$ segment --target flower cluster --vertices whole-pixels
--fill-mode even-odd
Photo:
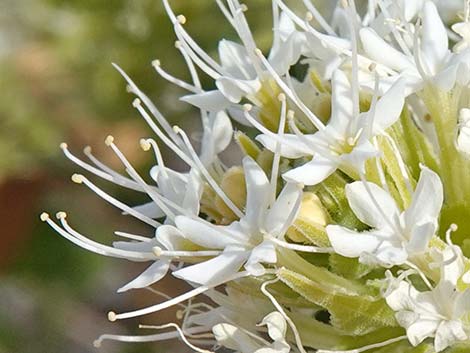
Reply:
[[[217,60],[204,51],[184,28],[186,17],[174,13],[167,0],[162,1],[177,37],[176,47],[188,65],[191,81],[180,80],[164,70],[157,59],[152,64],[159,75],[189,92],[180,99],[200,110],[203,137],[197,150],[183,129],[169,124],[152,102],[120,67],[114,65],[127,83],[129,92],[136,96],[133,105],[158,138],[141,139],[142,150],[154,152],[156,162],[148,183],[133,167],[109,135],[105,141],[123,165],[127,175],[114,171],[85,149],[86,161],[71,153],[66,144],[60,145],[67,157],[92,175],[148,196],[148,203],[135,206],[118,201],[82,174],[73,174],[72,181],[86,186],[108,202],[154,229],[151,236],[114,232],[127,240],[106,245],[93,241],[70,226],[64,212],[57,213],[57,222],[44,212],[40,218],[69,241],[95,253],[149,264],[148,268],[117,291],[122,292],[152,286],[169,274],[190,284],[193,290],[136,311],[107,314],[111,321],[141,316],[178,305],[182,308],[172,324],[146,327],[166,331],[140,336],[102,335],[96,345],[107,339],[129,342],[160,341],[179,337],[195,352],[213,352],[223,347],[240,353],[337,352],[464,352],[470,350],[470,246],[467,236],[470,229],[470,2],[421,0],[371,1],[358,8],[353,0],[339,1],[328,21],[309,0],[303,0],[304,13],[289,8],[283,0],[272,0],[273,42],[268,53],[257,48],[245,15],[249,8],[237,0],[215,1],[238,36],[240,41],[221,40]],[[164,144],[186,167],[182,172],[167,168],[158,144]],[[228,165],[219,157],[234,140],[243,154],[242,162]],[[200,74],[213,78],[215,90],[201,86]],[[210,299],[209,303],[197,300],[201,294]]]

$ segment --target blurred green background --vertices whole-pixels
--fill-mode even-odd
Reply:
[[[144,173],[151,167],[152,158],[140,150],[138,142],[141,137],[152,135],[131,105],[132,97],[126,92],[124,81],[112,67],[111,62],[117,62],[153,100],[171,122],[186,126],[199,124],[199,115],[186,104],[178,102],[178,96],[184,92],[169,84],[156,74],[150,63],[158,58],[166,70],[181,78],[188,78],[187,70],[174,45],[173,29],[159,0],[0,0],[0,219],[1,223],[0,272],[0,353],[66,352],[71,353],[95,352],[92,342],[102,333],[139,334],[137,327],[139,323],[153,324],[173,320],[173,312],[116,323],[107,322],[106,313],[112,309],[121,311],[144,306],[161,299],[144,290],[116,295],[115,290],[140,272],[142,266],[119,260],[100,257],[78,248],[60,237],[38,219],[44,209],[52,215],[61,210],[69,212],[69,222],[83,233],[108,244],[113,240],[113,229],[151,235],[151,231],[108,205],[82,186],[70,183],[70,174],[80,170],[62,155],[59,144],[65,140],[75,154],[80,154],[83,147],[90,145],[98,157],[118,169],[122,168],[102,142],[108,134],[114,135],[117,143],[136,167]],[[188,20],[186,28],[208,52],[215,57],[218,39],[235,37],[212,0],[172,0],[175,13],[184,13]],[[260,47],[267,48],[271,39],[271,5],[269,0],[250,0],[247,14]],[[168,343],[155,345],[105,343],[101,351],[109,353],[128,352],[184,352],[185,348]],[[142,201],[141,197],[110,185],[101,184],[107,191],[131,205]],[[158,286],[170,294],[184,290],[180,283],[167,279]]]

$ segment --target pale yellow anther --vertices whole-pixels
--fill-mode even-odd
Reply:
[[[96,348],[100,348],[101,346],[101,342],[99,340],[95,340],[93,343],[93,346]]]
[[[108,135],[105,140],[105,144],[108,146],[111,146],[114,142],[114,137],[112,135]]]
[[[244,111],[248,112],[252,110],[253,106],[251,104],[247,103],[243,105],[243,107]]]
[[[40,219],[41,221],[46,222],[50,217],[48,213],[44,212],[42,214],[41,212]]]
[[[143,150],[145,151],[149,151],[151,147],[150,141],[149,143],[146,139],[141,139],[140,141],[140,145]]]
[[[176,125],[173,126],[173,131],[178,134],[179,133],[183,130],[178,126]]]
[[[160,60],[156,59],[151,62],[152,66],[157,67],[159,67],[161,63],[160,64]]]
[[[246,12],[248,10],[248,6],[245,4],[240,4],[240,7],[243,12]]]
[[[56,218],[60,220],[61,219],[65,219],[67,216],[66,212],[62,211],[60,211],[56,213]]]
[[[85,154],[89,154],[93,151],[92,150],[91,146],[85,146],[83,150],[83,151]]]
[[[152,248],[153,255],[154,254],[156,255],[154,256],[160,257],[163,251],[161,247],[156,246]]]
[[[69,148],[68,147],[67,143],[63,142],[61,143],[59,144],[61,145],[59,145],[62,150]]]
[[[278,98],[278,100],[282,102],[286,100],[286,95],[284,93],[280,93],[277,98]]]
[[[186,22],[186,17],[183,15],[181,14],[176,17],[177,21],[181,24],[185,24]]]
[[[71,178],[71,180],[75,183],[80,184],[84,182],[85,178],[83,175],[79,174],[73,174]]]
[[[108,320],[112,322],[116,321],[117,320],[117,316],[115,312],[111,311],[109,312],[108,313]]]
[[[178,39],[174,44],[175,48],[179,49],[182,45],[180,41]]]
[[[139,98],[135,98],[132,103],[132,105],[136,108],[140,106],[141,104],[141,100]]]
[[[178,320],[182,320],[184,316],[184,311],[182,310],[178,310],[176,313],[176,317]]]
[[[126,85],[126,92],[131,93],[133,92],[133,90],[131,86],[130,85]]]
[[[312,13],[308,11],[309,12],[306,12],[305,18],[307,22],[308,22],[312,21],[314,17]]]
[[[454,232],[458,230],[458,225],[454,223],[453,222],[450,226],[450,229]]]
[[[263,53],[262,53],[261,49],[257,48],[254,50],[255,55],[260,56],[258,57],[263,57]]]

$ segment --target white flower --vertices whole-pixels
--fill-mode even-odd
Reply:
[[[330,120],[326,127],[312,135],[302,135],[286,134],[280,139],[281,145],[281,155],[288,158],[297,158],[314,156],[312,160],[299,167],[290,170],[283,175],[284,179],[299,182],[308,185],[314,185],[321,182],[334,172],[338,168],[363,172],[365,160],[377,155],[377,151],[370,141],[372,137],[381,133],[389,127],[398,119],[404,105],[403,82],[399,81],[381,98],[377,102],[375,108],[367,113],[354,114],[353,101],[351,92],[353,88],[345,74],[337,69],[332,80],[332,112]],[[256,137],[268,150],[275,151],[278,140],[276,136],[261,134]]]
[[[438,219],[443,201],[443,187],[439,176],[429,169],[423,167],[420,176],[419,181],[414,192],[411,204],[406,210],[400,213],[399,209],[392,197],[384,190],[373,183],[355,182],[346,186],[346,196],[355,215],[364,223],[372,227],[370,231],[360,233],[337,225],[329,225],[326,229],[332,246],[337,253],[346,257],[359,257],[364,261],[372,260],[389,266],[402,264],[406,262],[411,255],[422,253],[426,250],[430,239],[434,235],[438,225]]]
[[[259,325],[263,325],[267,326],[269,336],[273,342],[270,344],[260,337],[256,340],[242,329],[230,324],[225,323],[216,325],[213,328],[213,332],[218,343],[225,347],[241,353],[287,353],[290,351],[290,347],[285,338],[287,328],[287,324],[282,315],[278,312],[273,312],[264,317],[264,318]]]
[[[427,338],[434,337],[434,348],[436,352],[440,352],[450,346],[459,341],[467,340],[469,330],[468,323],[463,321],[470,310],[470,290],[461,291],[456,288],[457,280],[462,276],[463,266],[460,254],[456,253],[456,248],[448,247],[443,254],[443,264],[441,268],[441,279],[437,286],[430,291],[420,292],[403,279],[386,297],[387,304],[396,312],[396,319],[407,331],[408,339],[414,347]]]
[[[423,84],[428,81],[432,82],[443,90],[449,90],[454,87],[456,82],[463,83],[468,82],[468,51],[457,54],[451,53],[449,49],[447,30],[439,15],[436,5],[431,1],[426,1],[421,9],[422,25],[421,34],[412,49],[405,53],[395,47],[384,39],[371,28],[364,28],[360,30],[360,38],[365,52],[365,56],[392,70],[387,77],[383,77],[381,83],[386,87],[400,76],[407,78],[408,94],[422,88]],[[373,86],[373,77],[369,76],[369,82],[362,82],[369,86]]]
[[[245,213],[241,219],[227,226],[215,225],[200,218],[181,216],[177,216],[175,220],[176,227],[170,226],[162,226],[157,231],[157,236],[161,234],[172,234],[184,237],[193,243],[208,249],[219,249],[220,255],[206,261],[173,272],[174,276],[193,283],[204,284],[211,284],[221,282],[235,273],[243,266],[253,275],[259,275],[265,272],[263,263],[272,264],[276,262],[276,241],[283,241],[285,232],[295,219],[300,207],[302,192],[302,186],[295,183],[287,183],[275,202],[271,203],[273,189],[263,170],[250,157],[245,157],[243,161],[247,192],[247,199]]]

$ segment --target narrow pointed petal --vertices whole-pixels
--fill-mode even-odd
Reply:
[[[407,336],[410,342],[413,346],[417,346],[419,344],[425,339],[432,336],[436,331],[439,324],[439,320],[418,320],[407,329]]]
[[[266,217],[264,228],[270,234],[276,237],[282,237],[289,226],[288,222],[292,222],[295,220],[296,216],[300,209],[300,205],[302,197],[302,185],[295,183],[287,183],[270,209]]]
[[[194,283],[202,285],[212,285],[224,283],[227,279],[237,273],[247,258],[248,252],[240,250],[232,250],[228,247],[221,255],[206,261],[180,269],[172,273],[173,276],[191,283]]]
[[[258,276],[264,274],[264,267],[260,264],[265,263],[276,263],[277,259],[276,253],[276,249],[273,243],[269,241],[264,241],[253,249],[244,267],[254,276]]]
[[[283,174],[283,178],[288,181],[305,184],[306,185],[315,185],[325,180],[329,176],[337,169],[338,165],[337,163],[328,159],[324,158],[317,154],[316,154],[310,162],[308,162],[301,166],[290,170]]]
[[[167,259],[162,259],[155,262],[151,265],[143,272],[137,277],[133,280],[124,286],[118,289],[118,292],[121,293],[131,289],[144,288],[149,286],[157,282],[165,276],[168,272],[171,260]]]
[[[384,190],[375,184],[368,182],[368,187],[375,200],[375,203],[366,188],[363,182],[355,182],[346,186],[346,196],[353,211],[360,221],[374,228],[381,229],[389,225],[385,217],[389,218],[392,222],[398,216],[399,212],[396,204],[392,197]],[[377,207],[377,204],[380,208],[380,211]]]
[[[281,150],[280,154],[284,157],[294,159],[312,155],[312,150],[302,142],[299,137],[293,134],[284,134],[281,139],[287,143],[281,143]],[[277,140],[271,136],[263,134],[261,134],[255,137],[264,147],[273,152],[276,151]]]
[[[254,160],[249,157],[245,157],[243,160],[243,165],[245,176],[247,192],[247,199],[245,213],[245,217],[239,221],[246,225],[251,231],[257,231],[261,224],[261,220],[267,208],[269,200],[270,184],[266,175],[259,165]]]
[[[416,254],[423,253],[427,248],[430,240],[435,233],[437,226],[435,222],[428,222],[421,224],[417,224],[413,227],[410,240],[406,247],[408,253],[412,254]]]
[[[412,198],[412,202],[408,209],[405,212],[405,223],[410,226],[417,223],[427,221],[436,221],[440,213],[443,203],[443,185],[438,175],[428,168],[423,167],[421,171],[420,177]]]
[[[331,107],[332,111],[330,120],[328,125],[335,130],[340,137],[344,137],[351,121],[353,117],[353,105],[351,85],[345,73],[340,70],[336,70],[333,75],[332,82],[332,96]]]
[[[466,340],[468,337],[463,327],[462,322],[455,320],[450,321],[443,321],[439,326],[436,333],[434,346],[436,352],[440,352],[459,341]]]
[[[150,218],[155,219],[161,218],[166,216],[166,214],[158,207],[156,203],[152,201],[153,202],[146,203],[138,206],[132,207],[135,211],[140,213],[145,216]]]
[[[370,254],[374,253],[380,244],[381,240],[373,233],[364,232],[360,233],[337,225],[330,225],[326,227],[327,234],[331,244],[336,253],[345,257],[356,258],[365,253]]]
[[[431,75],[435,75],[439,70],[440,67],[443,63],[448,53],[448,39],[446,27],[441,19],[436,6],[432,1],[427,1],[424,5],[422,11],[422,19],[423,25],[422,29],[421,50],[423,59],[427,65]]]
[[[399,79],[377,102],[373,119],[373,136],[381,133],[394,124],[399,118],[404,106],[405,98],[405,79]]]
[[[196,107],[206,111],[219,111],[224,109],[228,107],[232,104],[219,90],[213,90],[205,92],[196,94],[192,94],[181,97],[180,100],[188,103]]]

